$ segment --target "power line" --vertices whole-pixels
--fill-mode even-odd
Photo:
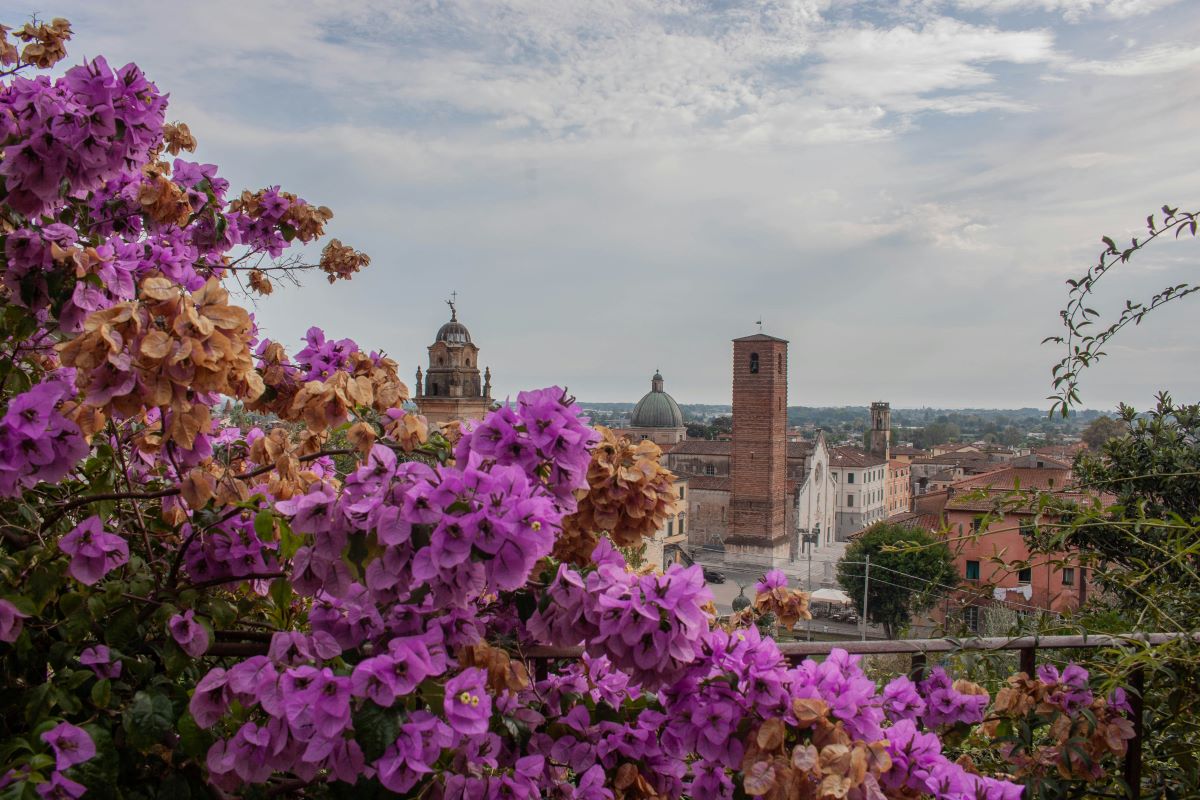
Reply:
[[[927,578],[876,564],[872,564],[873,569],[880,569],[925,583],[933,587],[942,589],[948,592],[971,594],[971,588],[960,586],[953,586],[932,582]],[[1062,617],[1059,613],[1036,605],[984,595],[974,599],[985,599],[1016,609],[1024,609],[1052,614],[1058,617]],[[877,577],[872,580],[892,587],[909,590],[914,587],[893,583]],[[727,552],[722,548],[699,545],[691,548],[724,553]],[[839,563],[864,566],[865,562],[849,562],[839,560]],[[759,569],[762,565],[754,565],[744,561],[744,566]],[[737,564],[727,566],[737,568]]]

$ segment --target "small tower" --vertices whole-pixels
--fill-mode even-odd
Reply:
[[[457,318],[456,293],[452,293],[452,299],[446,301],[452,316],[437,332],[434,343],[428,347],[429,365],[422,385],[422,374],[418,366],[416,395],[413,399],[422,413],[433,422],[442,423],[458,420],[481,419],[491,407],[490,369],[486,375],[486,384],[481,379],[478,363],[478,348],[472,341],[469,331]]]
[[[870,408],[871,418],[871,427],[869,441],[869,449],[872,455],[885,460],[890,459],[890,443],[891,429],[890,406],[888,402],[877,401],[872,403]]]
[[[790,537],[785,521],[788,500],[786,483],[787,357],[788,341],[759,333],[733,340],[733,438],[731,452],[731,479],[730,518],[725,544],[727,553],[770,566],[787,559],[790,551]]]

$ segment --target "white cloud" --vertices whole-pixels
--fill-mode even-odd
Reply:
[[[1027,404],[1044,396],[1050,355],[1036,343],[1055,328],[1063,278],[1092,263],[1100,234],[1125,231],[1163,203],[1195,202],[1194,131],[1200,122],[1200,92],[1186,46],[1200,39],[1200,5],[1183,4],[1166,20],[1112,21],[1131,7],[1110,3],[992,3],[987,25],[948,0],[862,4],[737,0],[553,0],[295,3],[221,0],[169,8],[136,0],[118,7],[60,0],[78,32],[71,56],[104,52],[113,61],[137,60],[172,96],[172,115],[188,121],[201,141],[200,159],[217,162],[236,187],[277,183],[336,210],[331,234],[372,254],[373,266],[350,283],[281,291],[261,304],[259,317],[270,332],[292,343],[311,323],[391,352],[411,375],[443,313],[437,299],[455,288],[501,394],[561,381],[587,399],[636,399],[648,372],[661,365],[680,401],[728,401],[727,339],[748,330],[759,313],[793,343],[795,403],[844,403],[886,396],[930,403]],[[1166,358],[1151,354],[1138,369],[1183,376]],[[1164,262],[1154,281],[1186,280],[1188,266]],[[848,322],[869,349],[854,350],[836,335]],[[1156,330],[1191,331],[1185,314]],[[1078,11],[1089,24],[1065,25]]]
[[[1068,22],[1079,22],[1097,16],[1120,20],[1146,15],[1178,3],[1180,0],[953,0],[955,6],[963,10],[999,14],[1004,13],[1037,11],[1059,14]]]
[[[997,62],[1033,64],[1052,60],[1054,36],[1049,30],[1007,31],[987,26],[976,26],[943,16],[916,27],[901,25],[889,28],[858,26],[841,28],[823,39],[816,49],[825,60],[817,69],[818,83],[826,96],[873,102],[902,111],[935,110],[959,113],[999,108],[1014,110],[1024,106],[995,92],[959,94],[929,98],[923,96],[938,92],[959,92],[995,84],[995,77],[985,66]]]
[[[864,219],[839,221],[833,228],[848,241],[902,239],[951,251],[984,251],[992,246],[983,238],[991,227],[976,213],[936,202],[926,202],[914,204],[894,203],[893,206],[881,214]]]
[[[1113,60],[1088,60],[1070,61],[1064,66],[1068,71],[1095,75],[1121,77],[1139,77],[1161,75],[1191,68],[1200,65],[1200,46],[1193,46],[1173,44],[1164,44],[1143,49],[1133,54]]]

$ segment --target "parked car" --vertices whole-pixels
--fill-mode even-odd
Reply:
[[[703,577],[707,583],[718,584],[723,584],[726,580],[725,574],[709,567],[703,567]]]

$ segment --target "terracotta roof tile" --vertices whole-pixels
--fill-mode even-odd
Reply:
[[[732,442],[717,440],[688,439],[677,444],[672,450],[672,454],[679,455],[683,454],[690,455],[730,455]]]
[[[787,340],[761,333],[751,335],[734,339],[735,342],[742,341],[770,341],[787,343]]]
[[[886,460],[856,447],[848,446],[841,446],[830,449],[830,465],[836,467],[865,467],[878,466],[886,464]]]
[[[670,452],[674,455],[705,455],[730,456],[733,442],[726,440],[715,440],[689,439],[674,445]],[[813,446],[812,442],[803,441],[799,442],[786,442],[786,458],[805,458],[812,452]]]
[[[687,475],[682,477],[686,477],[689,491],[718,491],[731,492],[731,476]]]
[[[1007,506],[1013,511],[1011,495],[1014,491],[1051,493],[1058,499],[1085,503],[1097,498],[1107,503],[1108,498],[1098,497],[1075,486],[1071,470],[1056,468],[1034,468],[1006,466],[991,472],[966,478],[952,485],[950,498],[946,507],[956,510],[989,511],[999,504]]]

